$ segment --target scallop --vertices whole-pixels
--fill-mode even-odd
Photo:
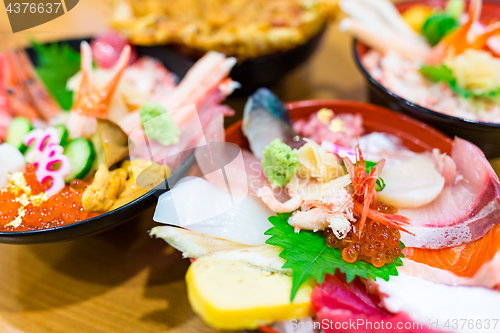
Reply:
[[[423,155],[417,155],[399,164],[390,166],[383,169],[380,176],[384,181],[387,186],[380,192],[378,192],[378,200],[399,208],[414,208],[424,206],[428,204],[437,198],[443,189],[445,182],[444,177],[438,172],[433,161],[430,157]]]

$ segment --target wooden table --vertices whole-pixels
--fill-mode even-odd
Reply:
[[[144,212],[140,217],[101,235],[62,243],[23,246],[0,244],[0,332],[8,333],[21,332],[135,332],[168,332],[199,333],[216,331],[206,325],[191,311],[186,295],[184,275],[190,261],[182,259],[180,254],[161,240],[149,238],[147,231],[154,226],[152,209]],[[315,55],[305,64],[289,75],[275,90],[284,101],[317,98],[341,98],[361,101],[365,99],[365,89],[361,75],[357,70],[351,56],[350,37],[339,33],[337,27],[332,25],[328,30],[321,46]],[[90,35],[106,29],[104,18],[109,12],[101,0],[80,0],[79,4],[69,13],[44,25],[12,35],[3,4],[0,7],[0,33],[9,37],[11,43],[26,44],[31,35],[42,41]],[[229,102],[241,115],[244,99],[234,99]]]

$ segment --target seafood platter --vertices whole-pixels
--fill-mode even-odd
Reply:
[[[411,332],[500,332],[500,180],[487,157],[496,157],[497,142],[451,126],[444,133],[431,126],[435,117],[492,129],[500,123],[500,22],[492,3],[480,0],[410,1],[396,6],[385,0],[342,0],[339,7],[345,12],[339,28],[357,37],[354,53],[369,82],[416,112],[345,100],[325,99],[284,102],[268,87],[259,87],[246,100],[240,120],[225,129],[223,119],[236,113],[223,101],[242,85],[229,74],[239,59],[222,47],[219,39],[188,38],[182,42],[208,48],[181,79],[160,61],[142,52],[144,45],[177,41],[171,31],[187,29],[182,19],[179,28],[156,16],[153,29],[139,2],[126,2],[137,16],[113,22],[123,35],[111,31],[88,41],[48,44],[33,42],[31,50],[3,48],[0,61],[0,242],[17,243],[55,242],[90,235],[113,227],[154,205],[154,226],[142,234],[186,260],[185,287],[191,310],[214,330],[270,333]],[[301,8],[314,11],[327,3],[304,1]],[[240,57],[257,50],[245,46]],[[123,11],[123,1],[116,2]]]

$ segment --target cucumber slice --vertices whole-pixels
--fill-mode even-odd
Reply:
[[[61,140],[59,144],[64,147],[68,142],[69,137],[69,133],[67,129],[64,125],[60,124],[53,127],[55,127],[55,128],[58,132]]]
[[[67,183],[74,179],[82,179],[88,174],[91,169],[95,159],[95,152],[93,146],[90,141],[83,138],[79,138],[70,141],[64,148],[64,153],[68,158],[71,164],[71,170],[69,174],[64,178]]]
[[[27,118],[21,117],[15,117],[11,122],[8,127],[7,132],[7,136],[5,142],[6,142],[18,148],[21,152],[25,152],[27,148],[23,142],[26,135],[33,129],[31,123]]]

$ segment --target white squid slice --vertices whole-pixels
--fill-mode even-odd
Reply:
[[[267,219],[274,214],[250,195],[243,196],[219,189],[204,179],[195,177],[186,177],[171,190],[160,196],[153,218],[155,221],[185,228],[194,231],[248,245],[262,245],[269,237],[263,233],[273,226]]]

